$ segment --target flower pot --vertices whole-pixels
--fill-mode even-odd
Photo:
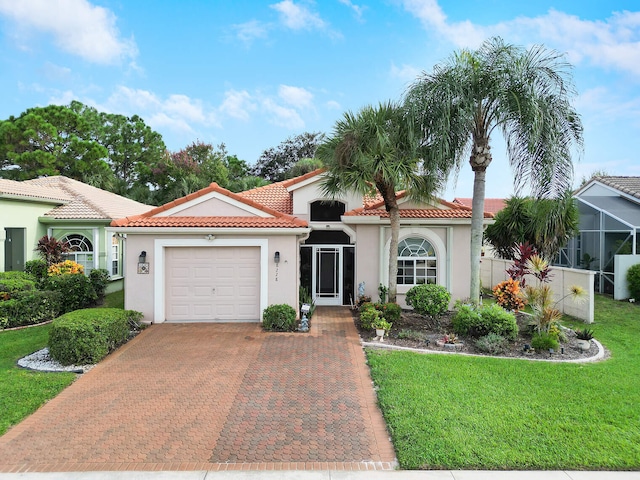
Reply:
[[[383,342],[384,333],[385,335],[385,330],[383,329],[376,329],[376,336],[379,337],[379,341]]]
[[[579,349],[583,351],[587,351],[590,349],[591,345],[591,341],[589,340],[585,340],[577,339],[577,344]]]

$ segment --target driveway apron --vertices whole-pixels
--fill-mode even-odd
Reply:
[[[348,309],[324,307],[317,310],[309,333],[264,333],[258,324],[240,323],[210,324],[154,324],[80,378],[59,395],[0,438],[0,472],[55,471],[184,470],[385,470],[396,468],[395,454],[379,410],[359,339]]]

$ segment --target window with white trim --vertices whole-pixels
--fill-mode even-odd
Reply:
[[[117,234],[113,234],[111,238],[111,270],[110,272],[111,276],[122,276],[121,269],[121,242],[119,237]]]
[[[61,241],[68,243],[71,251],[63,255],[64,260],[72,260],[79,264],[83,265],[84,269],[85,275],[89,274],[93,268],[94,262],[94,254],[92,242],[86,237],[80,234],[71,234],[62,238]]]
[[[437,260],[435,250],[430,242],[422,238],[416,237],[411,237],[400,241],[398,245],[398,263],[397,284],[402,285],[437,284]]]

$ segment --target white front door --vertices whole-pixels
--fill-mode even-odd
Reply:
[[[313,246],[313,276],[312,280],[313,298],[316,305],[342,305],[342,246],[323,246]]]

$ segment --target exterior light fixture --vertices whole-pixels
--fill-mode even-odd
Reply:
[[[149,274],[149,264],[146,260],[146,251],[142,251],[139,256],[138,260],[138,264],[137,273],[140,274]]]
[[[278,251],[276,251],[274,255],[274,261],[276,265],[279,264],[280,260],[280,252]]]
[[[142,251],[139,257],[139,263],[145,263],[146,261],[146,251]]]

